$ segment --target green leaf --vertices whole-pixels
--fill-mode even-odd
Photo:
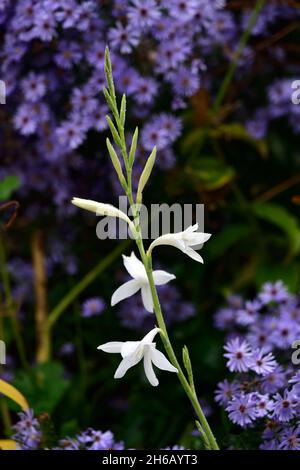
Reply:
[[[120,182],[123,188],[126,190],[126,181],[123,174],[120,162],[116,153],[108,137],[106,140],[107,147],[111,158],[111,160],[113,165],[118,176]]]
[[[129,156],[129,159],[130,167],[132,167],[135,159],[135,157],[137,145],[139,130],[138,132],[138,127],[136,127],[132,140],[131,145]]]
[[[229,183],[234,179],[235,175],[235,170],[221,161],[216,159],[215,157],[202,157],[198,160],[191,166],[186,167],[186,172],[196,187],[196,189],[200,189],[208,191],[212,191],[217,190],[223,187]]]
[[[21,183],[17,175],[10,175],[1,180],[0,183],[0,200],[6,200],[10,198],[13,192],[19,188]]]
[[[50,363],[41,364],[33,367],[31,376],[26,372],[18,371],[14,380],[14,384],[26,397],[30,405],[35,411],[37,414],[45,412],[51,414],[60,401],[68,386],[68,382],[64,377],[64,371],[62,365],[56,362],[48,362]]]
[[[138,186],[137,197],[137,203],[140,203],[142,200],[142,194],[150,176],[155,162],[157,150],[155,145],[147,161],[140,178]]]
[[[120,119],[122,127],[124,127],[125,123],[126,115],[126,96],[127,95],[123,94],[121,104],[120,115]]]
[[[300,226],[296,217],[290,213],[289,213],[287,209],[279,205],[271,203],[257,203],[253,205],[253,211],[256,216],[278,227],[281,231],[285,233],[288,239],[290,251],[293,255],[299,253],[300,249]]]

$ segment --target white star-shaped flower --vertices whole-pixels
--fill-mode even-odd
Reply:
[[[159,382],[153,369],[153,364],[160,369],[177,373],[178,371],[169,361],[164,355],[164,354],[156,349],[156,345],[153,341],[154,338],[159,331],[159,328],[154,328],[140,341],[114,342],[109,342],[99,346],[98,349],[108,353],[120,353],[123,358],[115,373],[114,378],[118,379],[123,377],[129,369],[139,363],[143,359],[145,373],[147,378],[152,386],[157,386]]]
[[[190,257],[196,261],[203,263],[203,258],[191,247],[195,247],[201,245],[208,240],[211,236],[211,234],[201,232],[197,232],[198,228],[198,224],[189,227],[184,231],[172,234],[166,234],[159,237],[153,241],[148,250],[148,253],[151,253],[154,247],[161,245],[171,245],[177,248]]]
[[[141,261],[137,258],[133,252],[132,252],[130,257],[123,255],[124,266],[133,279],[120,286],[114,293],[111,300],[111,305],[114,306],[119,302],[133,295],[141,290],[143,305],[148,312],[153,313],[153,303],[151,291],[145,267]],[[154,270],[153,275],[155,285],[163,285],[176,278],[175,276],[162,270]]]

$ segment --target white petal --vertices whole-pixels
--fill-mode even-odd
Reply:
[[[131,355],[136,351],[138,347],[141,343],[140,341],[126,341],[123,345],[121,350],[121,354],[123,358],[127,357],[127,356]]]
[[[141,288],[141,292],[143,304],[145,308],[148,312],[153,313],[153,307],[154,309],[153,303],[151,291],[149,285],[146,285]]]
[[[175,279],[177,277],[172,274],[169,273],[162,270],[157,270],[153,272],[153,276],[155,284],[156,285],[162,285],[167,283],[170,281]]]
[[[142,262],[137,258],[133,252],[132,252],[130,257],[123,255],[123,262],[126,269],[133,279],[141,279],[146,280],[147,278],[145,268]]]
[[[191,241],[189,242],[190,246],[199,245],[203,244],[211,238],[211,234],[206,233],[202,233],[198,232],[200,233],[194,233]]]
[[[135,294],[141,287],[140,283],[137,281],[133,279],[125,283],[118,288],[113,294],[111,300],[111,306],[115,305],[119,302]]]
[[[189,247],[186,250],[186,254],[191,258],[196,261],[203,263],[204,263],[203,259],[196,251]]]
[[[74,197],[71,202],[73,204],[78,207],[97,214],[98,215],[107,216],[118,217],[126,221],[127,223],[132,224],[132,222],[125,213],[120,210],[112,205],[99,202],[91,200]]]
[[[130,368],[137,364],[141,359],[131,355],[124,358],[119,365],[114,375],[114,377],[115,379],[122,378]]]
[[[164,354],[155,348],[151,348],[151,358],[154,365],[160,369],[172,372],[174,372],[178,373],[178,369],[174,367],[165,356]]]
[[[142,339],[141,343],[145,344],[149,344],[153,343],[153,340],[156,335],[160,330],[159,328],[154,328]]]
[[[120,353],[122,348],[124,344],[124,342],[110,342],[106,343],[97,347],[98,350],[101,350],[108,353]]]
[[[182,232],[178,232],[180,233],[170,234],[166,234],[159,237],[152,242],[150,246],[148,251],[150,252],[152,251],[154,247],[161,245],[170,245],[180,249],[180,246],[177,246],[183,243],[182,240]]]
[[[144,368],[146,376],[152,386],[157,386],[159,383],[154,372],[151,360],[151,354],[150,350],[148,346],[145,346],[144,357]]]

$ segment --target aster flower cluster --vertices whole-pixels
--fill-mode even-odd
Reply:
[[[169,111],[184,109],[189,103],[189,99],[203,88],[214,95],[219,79],[212,80],[208,73],[213,73],[216,66],[215,58],[217,49],[225,62],[230,59],[240,37],[247,26],[249,12],[244,10],[238,15],[226,8],[226,1],[186,0],[116,0],[109,2],[90,0],[18,0],[14,2],[1,2],[0,22],[3,33],[0,76],[6,82],[9,105],[3,111],[6,122],[12,122],[13,126],[2,138],[5,157],[4,174],[19,174],[22,184],[20,194],[23,198],[37,191],[41,193],[50,192],[58,213],[66,215],[65,204],[76,187],[77,194],[82,185],[82,174],[86,172],[83,157],[84,144],[90,142],[94,133],[103,131],[107,125],[105,118],[107,107],[100,93],[104,84],[103,63],[105,44],[109,44],[113,54],[116,87],[118,91],[133,99],[132,116],[141,121],[141,142],[137,154],[141,157],[155,145],[160,152],[157,164],[162,168],[170,168],[174,163],[172,145],[181,134],[182,126],[180,116],[174,117]],[[260,123],[290,112],[297,113],[297,107],[290,108],[289,82],[283,78],[270,85],[269,94],[271,105],[269,110],[259,110],[254,120],[248,123],[252,133],[262,133],[266,126]],[[293,19],[300,14],[296,8],[273,2],[264,8],[252,33],[253,37],[267,36],[278,21]],[[240,75],[250,68],[254,61],[255,51],[249,47],[240,64]],[[33,218],[39,213],[49,210],[48,206],[37,202],[26,212]],[[270,52],[280,62],[285,61],[285,51],[270,47]],[[299,119],[291,119],[295,131],[299,132]],[[93,174],[93,163],[91,159],[88,174]],[[95,188],[95,198],[102,195]],[[160,108],[163,97],[164,111]]]
[[[57,445],[53,447],[53,450],[123,450],[124,446],[123,442],[117,442],[114,437],[113,433],[109,431],[104,432],[90,428],[80,433],[73,438],[64,438],[59,440]],[[44,438],[41,425],[38,418],[34,414],[33,410],[27,410],[29,411],[19,413],[19,419],[14,428],[15,435],[14,433],[13,439],[17,442],[19,450],[38,450],[44,448],[43,442]]]
[[[251,428],[255,432],[261,434],[261,449],[300,450],[300,374],[296,364],[292,362],[293,343],[300,338],[300,299],[299,295],[290,294],[285,285],[280,281],[273,283],[265,283],[256,298],[250,301],[245,301],[240,297],[235,296],[228,299],[228,306],[218,311],[215,316],[215,325],[228,333],[228,340],[224,348],[225,352],[224,356],[227,360],[226,364],[230,372],[235,373],[234,379],[230,382],[226,380],[220,383],[216,392],[216,401],[227,410],[229,419],[235,424],[243,428]]]

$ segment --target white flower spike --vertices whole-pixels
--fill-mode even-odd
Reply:
[[[159,237],[153,241],[148,250],[149,255],[151,253],[154,247],[161,245],[171,245],[177,248],[190,257],[196,261],[203,263],[203,258],[191,247],[195,246],[200,245],[207,241],[211,236],[211,234],[197,232],[198,228],[198,224],[189,227],[184,231],[172,234],[166,234]]]
[[[152,342],[156,335],[160,330],[159,328],[154,328],[140,341],[115,342],[111,342],[101,345],[96,349],[109,353],[120,353],[123,358],[115,373],[114,378],[122,378],[130,368],[134,366],[143,359],[145,373],[147,378],[152,386],[157,386],[159,383],[157,378],[153,369],[153,364],[161,370],[178,373],[178,371],[169,361],[164,355],[164,354],[156,349],[156,343]]]
[[[153,313],[153,303],[151,291],[145,268],[142,262],[137,258],[133,252],[132,252],[130,257],[123,255],[124,266],[133,279],[123,284],[116,290],[112,296],[111,303],[112,307],[119,302],[133,295],[141,290],[143,305],[148,312]],[[162,270],[154,270],[153,275],[155,285],[163,285],[176,278],[175,276]]]
[[[93,212],[97,215],[106,216],[116,217],[126,221],[134,235],[136,232],[134,224],[125,213],[120,210],[112,205],[98,202],[96,201],[84,199],[73,197],[71,203],[76,206],[91,212]]]

